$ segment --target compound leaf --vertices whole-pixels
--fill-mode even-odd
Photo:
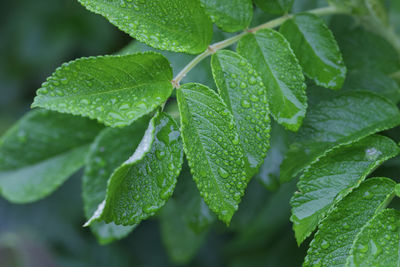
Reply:
[[[92,145],[88,154],[86,161],[86,166],[83,181],[82,193],[84,205],[85,215],[88,220],[91,217],[106,196],[107,183],[113,172],[117,168],[128,158],[132,155],[142,138],[149,120],[145,117],[137,121],[132,125],[127,127],[115,129],[116,128],[107,128],[101,132]],[[124,237],[131,232],[135,226],[122,226],[111,223],[107,224],[104,222],[95,222],[90,225],[91,230],[96,236],[101,244],[105,244]]]
[[[135,120],[152,111],[169,97],[172,91],[172,71],[167,59],[160,54],[150,52],[121,56],[104,56],[88,58],[82,58],[63,65],[46,81],[38,91],[32,106],[45,108],[65,113],[90,117],[113,127],[130,125]]]
[[[95,13],[103,15],[113,24],[136,39],[158,49],[195,54],[203,52],[207,47],[211,41],[212,35],[212,25],[211,21],[205,13],[198,0],[136,0],[132,1],[126,0],[77,0],[89,10]]]
[[[206,12],[214,23],[223,30],[227,32],[234,32],[242,30],[248,27],[251,21],[253,13],[253,6],[251,0],[201,0],[201,2],[204,7]]]
[[[0,189],[1,195],[11,202],[18,203],[25,203],[35,201],[47,196],[55,190],[68,178],[82,166],[90,144],[102,128],[102,126],[93,121],[84,118],[42,110],[36,110],[28,113],[9,130],[0,140]]]
[[[393,209],[385,209],[368,222],[358,235],[354,242],[350,253],[351,255],[347,261],[346,266],[375,266],[379,267],[394,266],[398,266],[400,259],[399,253],[400,231],[400,212]]]
[[[297,131],[301,124],[306,112],[307,102],[305,91],[306,87],[302,70],[289,44],[281,34],[271,29],[259,30],[256,34],[250,34],[244,37],[240,40],[237,48],[238,52],[250,62],[261,77],[267,89],[268,98],[272,115],[278,123],[283,124],[288,130]]]
[[[264,11],[271,14],[276,14],[278,15],[283,14],[289,12],[292,7],[294,0],[255,0],[256,5],[258,6]]]
[[[236,210],[247,185],[247,178],[244,169],[244,156],[240,145],[239,136],[236,131],[233,117],[225,104],[219,96],[209,88],[199,84],[186,84],[176,91],[181,119],[181,129],[185,152],[195,181],[199,189],[200,193],[211,210],[217,214],[219,219],[228,224]]]
[[[329,152],[325,157],[321,158],[309,167],[300,178],[297,185],[299,192],[294,194],[291,200],[292,212],[291,218],[297,241],[300,244],[317,226],[335,204],[348,194],[362,182],[369,173],[386,160],[395,156],[399,153],[399,147],[389,138],[377,135],[372,135],[350,145],[343,146]]]
[[[304,13],[296,15],[291,19],[287,21],[281,26],[280,31],[286,38],[289,42],[297,57],[306,75],[315,81],[317,85],[328,88],[337,89],[341,88],[345,79],[346,73],[346,69],[337,43],[332,33],[321,18],[313,14]]]
[[[387,178],[372,178],[361,183],[360,187],[356,189],[342,200],[337,206],[321,224],[311,243],[303,267],[312,266],[320,264],[322,266],[344,266],[349,255],[351,247],[357,235],[368,221],[394,197],[394,188],[396,183],[392,180]]]
[[[222,98],[233,115],[239,135],[239,140],[245,154],[246,164],[249,179],[255,174],[260,166],[263,162],[269,147],[269,141],[270,123],[266,89],[261,79],[249,63],[241,56],[232,51],[222,50],[214,54],[211,62],[214,78]]]
[[[371,134],[384,130],[392,128],[400,124],[400,113],[397,107],[387,99],[369,92],[350,92],[337,95],[333,98],[321,101],[315,105],[310,107],[308,114],[301,129],[295,137],[295,141],[291,146],[281,166],[281,181],[286,182],[292,179],[305,168],[322,156],[328,151],[338,146],[351,143]]]
[[[183,150],[179,130],[176,124],[170,116],[164,113],[158,112],[151,121],[141,142],[133,155],[118,168],[114,172],[109,181],[105,200],[99,205],[98,209],[86,225],[90,225],[93,221],[102,220],[108,223],[113,222],[119,225],[135,225],[153,215],[162,207],[172,194],[175,187],[176,181],[181,169],[183,160]]]

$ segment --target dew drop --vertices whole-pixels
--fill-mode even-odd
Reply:
[[[156,153],[156,157],[160,160],[161,160],[165,157],[166,153],[165,152],[161,150],[157,150]]]
[[[227,178],[229,174],[226,170],[220,167],[218,170],[219,175],[223,178]]]
[[[321,242],[321,246],[323,249],[327,249],[330,245],[328,241],[324,240]]]
[[[251,104],[246,100],[242,100],[241,102],[241,106],[244,108],[250,108]]]
[[[159,208],[155,206],[148,204],[150,205],[145,205],[143,209],[144,212],[148,214],[151,214],[157,211],[158,209]]]

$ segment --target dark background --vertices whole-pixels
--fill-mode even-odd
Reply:
[[[121,49],[131,41],[130,37],[119,31],[102,17],[89,12],[74,0],[18,0],[14,1],[0,1],[0,135],[29,109],[36,91],[42,83],[61,63],[84,56],[111,54]],[[50,197],[32,204],[22,205],[13,205],[0,198],[0,266],[171,266],[160,238],[159,226],[156,220],[144,221],[128,238],[106,246],[99,246],[89,229],[81,227],[85,221],[82,209],[80,172],[72,177]],[[300,266],[306,250],[307,244],[297,248],[289,220],[289,210],[288,201],[294,189],[294,184],[285,185],[278,193],[270,193],[253,180],[229,231],[219,222],[212,230],[204,245],[189,266]],[[390,6],[392,21],[400,31],[400,1],[387,1]],[[324,1],[297,0],[293,10],[314,8]],[[246,237],[235,234],[241,229],[255,230]],[[259,21],[267,21],[270,17],[258,13]]]

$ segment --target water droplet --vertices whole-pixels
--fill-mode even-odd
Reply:
[[[368,250],[368,245],[362,244],[360,244],[357,249],[358,251],[362,253],[366,253]]]
[[[156,153],[156,157],[160,160],[162,160],[165,156],[166,155],[165,151],[159,150],[157,150]]]
[[[323,249],[327,249],[330,245],[328,241],[324,240],[321,242],[321,246]]]
[[[250,108],[251,104],[246,100],[242,100],[241,102],[241,106],[244,108]]]
[[[369,148],[365,150],[365,155],[367,159],[368,160],[373,161],[377,159],[377,158],[383,153],[375,148]]]
[[[234,139],[233,138],[232,142],[234,145],[238,145],[239,143],[239,139],[237,135],[236,135]]]
[[[363,194],[363,198],[368,200],[372,198],[373,196],[373,194],[368,191],[367,191]]]
[[[168,199],[172,194],[174,189],[174,186],[169,186],[171,187],[164,188],[160,193],[160,197],[164,200]]]
[[[251,101],[254,102],[258,102],[259,100],[259,98],[255,95],[251,95],[250,98]]]
[[[170,164],[169,162],[168,169],[171,171],[173,171],[175,168],[174,164],[171,162]]]
[[[79,101],[80,104],[85,105],[89,105],[89,100],[85,99],[81,99],[81,101]]]
[[[148,214],[151,214],[157,211],[159,209],[157,208],[159,207],[155,206],[148,204],[149,205],[145,205],[143,209],[144,212]]]
[[[350,227],[348,223],[346,222],[345,221],[342,225],[344,229],[349,229]]]
[[[17,137],[19,142],[24,143],[27,141],[27,135],[25,131],[22,130],[17,133]]]
[[[219,169],[218,167],[218,172],[221,177],[223,178],[227,178],[229,174],[226,170],[220,167]]]

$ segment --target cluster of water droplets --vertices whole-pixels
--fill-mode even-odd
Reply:
[[[120,173],[123,177],[119,178],[123,181],[119,187],[115,197],[112,197],[113,201],[112,208],[117,218],[118,223],[127,224],[136,224],[152,215],[161,208],[172,194],[175,187],[176,181],[181,169],[183,157],[181,140],[179,137],[171,140],[169,136],[172,131],[176,132],[179,130],[173,121],[164,115],[160,115],[156,119],[155,125],[156,129],[153,143],[149,152],[145,154],[143,158],[137,161],[125,164],[122,168],[126,170]]]
[[[261,78],[246,60],[230,56],[225,64],[222,57],[220,61],[223,68],[224,76],[229,87],[227,90],[230,97],[233,115],[234,115],[242,144],[247,156],[250,167],[255,168],[262,163],[268,149],[270,127],[269,110],[266,89]],[[231,66],[231,64],[236,65],[237,68]],[[230,64],[225,66],[226,63]]]
[[[172,87],[167,76],[168,71],[162,69],[166,62],[159,62],[155,59],[150,58],[152,55],[141,54],[123,58],[116,57],[112,58],[103,57],[82,59],[64,64],[50,77],[47,80],[38,91],[38,96],[34,101],[39,105],[57,111],[90,117],[115,127],[128,125],[133,121],[156,108],[169,96]],[[157,86],[139,86],[143,79],[148,76],[149,82],[153,79],[157,82]],[[108,75],[108,71],[117,71],[109,68],[114,64],[122,65],[122,70],[115,75]],[[139,68],[134,62],[146,60]],[[142,69],[142,66],[146,66],[150,69]],[[164,85],[159,79],[165,79]],[[96,65],[96,68],[92,68],[91,65]]]
[[[169,1],[159,0],[155,1],[139,0],[113,0],[107,8],[90,1],[84,1],[84,5],[90,10],[103,15],[113,24],[136,39],[158,49],[179,52],[187,52],[194,49],[199,53],[207,47],[199,48],[197,47],[206,45],[198,42],[203,37],[202,32],[198,32],[199,28],[196,24],[196,18],[200,19],[203,12],[198,3],[194,4],[189,1],[187,5],[181,6],[187,1]],[[193,40],[199,40],[194,43]]]
[[[376,264],[381,263],[387,259],[389,259],[391,255],[397,255],[399,239],[399,217],[396,210],[386,210],[371,221],[366,226],[363,230],[358,239],[354,244],[354,256],[351,260],[357,263],[362,263],[366,266],[376,266]],[[386,263],[390,265],[390,262]],[[396,263],[397,261],[397,256],[396,257]]]
[[[223,221],[229,220],[235,210],[247,184],[242,151],[232,115],[219,97],[212,90],[200,85],[193,85],[195,91],[200,93],[192,94],[188,91],[182,88],[191,113],[183,115],[192,117],[190,125],[184,125],[182,130],[185,138],[187,151],[186,155],[190,164],[193,175],[202,196],[211,209],[215,211]],[[199,102],[204,103],[204,105],[198,105]],[[185,109],[184,113],[189,112]]]

